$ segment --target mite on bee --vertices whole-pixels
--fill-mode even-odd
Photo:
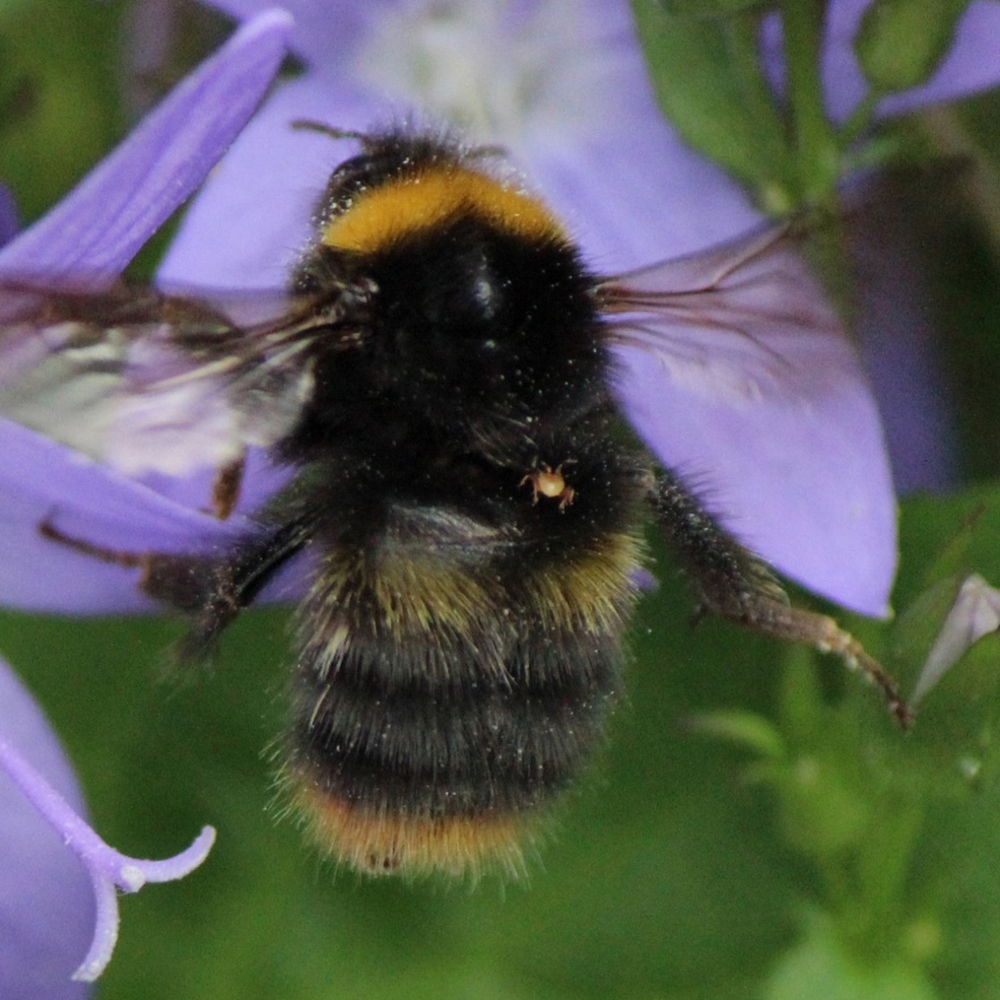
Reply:
[[[563,510],[573,502],[576,492],[572,486],[568,485],[562,473],[563,467],[572,463],[572,459],[554,468],[546,464],[533,470],[524,476],[519,485],[530,485],[532,492],[532,502],[537,503],[540,496],[559,501],[559,509]]]
[[[44,337],[48,356],[0,392],[0,411],[129,472],[152,468],[174,473],[209,464],[219,470],[211,506],[223,517],[235,506],[246,448],[261,446],[295,475],[255,516],[255,527],[223,553],[114,553],[60,531],[55,511],[47,536],[99,558],[142,566],[145,591],[191,617],[186,652],[204,656],[227,626],[290,561],[308,551],[306,591],[296,614],[297,656],[291,683],[291,722],[280,779],[316,837],[337,859],[362,871],[461,874],[492,868],[516,874],[557,798],[588,763],[621,690],[625,640],[644,561],[643,526],[654,519],[690,577],[700,607],[760,632],[836,652],[878,684],[901,722],[910,717],[889,676],[830,618],[791,606],[766,565],[726,532],[677,473],[661,467],[628,433],[614,393],[613,345],[625,342],[664,356],[686,348],[678,324],[704,348],[721,329],[740,341],[746,378],[796,379],[795,336],[781,352],[768,345],[769,330],[835,337],[827,312],[756,306],[755,293],[776,275],[800,288],[809,282],[789,228],[760,232],[683,264],[688,284],[678,290],[674,261],[615,279],[596,276],[543,202],[489,169],[496,152],[466,149],[449,137],[399,130],[367,135],[329,132],[360,141],[361,151],[333,170],[317,212],[316,236],[293,272],[289,290],[251,321],[243,304],[124,288],[105,291],[60,290],[6,281],[0,350]],[[60,384],[106,378],[86,415],[59,396],[63,433],[25,386],[49,385],[47,364]]]

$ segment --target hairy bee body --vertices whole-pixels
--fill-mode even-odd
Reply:
[[[363,348],[317,358],[315,394],[282,455],[303,469],[278,521],[307,521],[317,555],[309,592],[300,612],[291,760],[285,770],[318,835],[342,858],[365,870],[466,871],[492,863],[517,872],[522,845],[552,801],[588,761],[620,685],[623,639],[632,605],[644,489],[639,457],[617,443],[607,391],[609,366],[589,277],[555,222],[536,201],[469,167],[452,146],[392,134],[337,170],[325,198],[319,240],[296,272],[297,289],[308,293],[343,284],[370,289],[353,318]],[[566,464],[575,497],[571,506],[535,495],[524,479],[535,468]]]

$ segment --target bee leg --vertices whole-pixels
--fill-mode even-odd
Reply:
[[[38,524],[38,532],[42,537],[72,549],[82,554],[106,563],[117,565],[127,568],[144,568],[149,554],[130,551],[124,551],[98,545],[83,539],[64,533],[53,524],[51,516]]]
[[[866,652],[858,641],[839,627],[831,617],[792,606],[787,596],[767,566],[730,536],[702,506],[692,493],[671,472],[659,472],[651,496],[658,522],[667,541],[676,551],[696,590],[701,610],[721,616],[757,632],[785,640],[806,643],[821,651],[837,653],[851,669],[859,669],[881,690],[891,713],[904,728],[913,721],[913,712],[900,695],[896,683],[880,664]]]
[[[39,533],[45,538],[99,561],[130,569],[141,569],[141,574],[137,586],[144,593],[178,611],[193,613],[201,609],[205,601],[205,594],[218,587],[211,579],[213,574],[208,571],[214,564],[213,559],[202,556],[116,549],[96,544],[86,539],[67,534],[53,524],[50,518],[38,525]]]
[[[176,660],[199,661],[210,657],[222,632],[257,596],[283,565],[308,543],[307,532],[299,522],[294,521],[250,534],[216,554],[161,553],[116,550],[65,534],[48,519],[39,525],[39,531],[44,537],[98,560],[127,568],[140,568],[139,589],[150,597],[187,616],[192,625],[175,652]]]
[[[176,658],[182,661],[200,661],[210,658],[221,634],[245,608],[249,606],[283,566],[308,543],[308,535],[297,522],[277,526],[248,536],[218,556],[155,555],[143,581],[146,592],[189,615],[191,627],[176,649]]]
[[[218,469],[212,485],[211,500],[211,512],[218,520],[227,520],[232,513],[239,499],[245,468],[245,454]]]

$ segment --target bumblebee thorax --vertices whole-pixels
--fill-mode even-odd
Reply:
[[[353,358],[340,354],[320,360],[320,381],[330,401],[363,394],[383,406],[404,408],[415,420],[481,429],[482,422],[523,424],[579,412],[606,383],[606,360],[592,292],[594,281],[559,225],[538,199],[482,170],[480,160],[424,138],[410,141],[392,137],[370,142],[367,152],[339,167],[328,186],[317,242],[300,268],[298,281],[315,284],[324,275],[371,290],[357,324],[364,330]]]

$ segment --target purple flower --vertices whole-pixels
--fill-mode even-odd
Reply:
[[[205,859],[215,834],[207,827],[187,850],[164,862],[129,858],[106,845],[82,818],[83,808],[71,771],[37,707],[4,664],[0,663],[0,884],[0,995],[11,1000],[82,996],[87,990],[69,979],[95,980],[110,958],[118,931],[117,889],[134,892],[146,882],[181,878]],[[224,48],[179,86],[134,134],[43,220],[0,249],[0,274],[20,276],[87,275],[91,281],[110,281],[205,176],[256,107],[282,59],[291,22],[286,13],[276,10],[253,18]],[[156,541],[191,544],[209,519],[9,421],[0,421],[5,457],[0,482],[0,589],[7,604],[70,611],[136,607],[134,583],[98,564],[81,566],[78,576],[40,537],[37,526],[55,509],[69,509],[86,524],[120,531],[117,544],[134,546]],[[0,244],[13,233],[17,219],[5,190],[0,190]]]
[[[118,915],[116,888],[135,892],[147,881],[167,881],[183,877],[205,860],[215,834],[207,827],[187,850],[165,861],[146,861],[125,856],[106,845],[86,823],[83,802],[71,767],[38,706],[7,665],[0,659],[0,852],[3,858],[0,873],[0,994],[7,1000],[43,1000],[82,997],[87,991],[75,982],[93,981],[105,968],[117,939]]]
[[[959,21],[948,53],[926,82],[905,91],[886,95],[878,101],[877,111],[882,116],[895,115],[934,103],[960,98],[996,85],[1000,79],[996,56],[1000,48],[1000,10],[994,0],[972,0]],[[867,96],[869,89],[852,45],[864,14],[871,5],[871,0],[838,0],[828,4],[827,25],[828,42],[823,55],[824,98],[831,120],[841,121],[847,118]]]
[[[86,871],[66,849],[60,834],[46,823],[8,776],[0,770],[0,961],[0,995],[11,1000],[69,1000],[87,995],[87,989],[70,978],[86,953],[94,924],[93,892]],[[0,661],[0,747],[14,745],[31,758],[37,769],[70,807],[82,815],[85,809],[73,771],[39,708],[8,667]]]
[[[514,0],[510,4],[391,0],[365,5],[344,0],[289,3],[299,20],[291,42],[309,70],[278,89],[222,161],[188,217],[160,273],[163,281],[242,289],[278,287],[308,234],[311,203],[340,152],[323,136],[290,129],[293,119],[310,118],[357,130],[397,119],[414,107],[461,121],[477,140],[503,143],[577,235],[593,264],[608,273],[693,251],[752,226],[759,218],[734,181],[683,145],[656,110],[624,0],[576,0],[560,5]],[[810,414],[780,402],[735,414],[711,393],[669,383],[644,353],[623,351],[622,403],[639,431],[662,460],[707,483],[729,526],[782,571],[846,605],[871,613],[884,611],[895,565],[894,501],[877,413],[861,369],[847,358],[836,390]],[[47,217],[0,250],[0,274],[86,277],[91,281],[111,281],[155,230],[207,176],[251,114],[277,69],[292,23],[252,0],[219,3],[247,22],[233,40],[173,93],[126,142]],[[128,478],[14,422],[0,421],[5,460],[0,477],[0,600],[17,607],[89,613],[143,607],[133,574],[44,541],[37,526],[57,511],[61,531],[116,550],[183,551],[235,536],[247,525],[240,514],[222,524],[198,510],[212,474],[180,480]],[[168,863],[125,859],[99,841],[67,798],[52,791],[20,754],[37,743],[14,728],[32,717],[31,703],[4,696],[0,766],[72,845],[90,871],[98,902],[97,936],[80,974],[93,978],[109,957],[117,922],[114,886],[134,890],[145,880],[180,877],[205,856],[210,833]],[[999,23],[995,4],[971,7],[949,59],[918,99],[939,99],[994,79],[1000,70],[966,73],[987,26]],[[20,928],[34,919],[68,949],[84,943],[90,908],[60,918],[25,903],[9,918]],[[858,98],[856,75],[827,70],[831,106],[847,108]],[[64,904],[87,900],[80,883],[56,874]],[[824,59],[828,68],[847,51],[847,39],[832,30]],[[864,4],[832,3],[832,25],[850,22]],[[244,507],[267,492],[266,476],[251,471]],[[0,204],[0,244],[14,225]],[[25,838],[0,825],[5,850]]]
[[[414,106],[461,120],[477,139],[503,143],[577,234],[591,262],[609,272],[692,251],[746,229],[759,218],[735,182],[684,145],[655,109],[626,3],[574,0],[572,9],[525,0],[510,4],[385,2],[367,7],[332,0],[292,6],[299,20],[291,42],[310,70],[279,88],[234,145],[193,207],[160,273],[163,281],[228,288],[278,287],[308,234],[311,203],[340,153],[327,138],[288,127],[302,116],[360,129],[398,117]],[[780,570],[846,605],[873,614],[884,612],[895,566],[894,501],[878,415],[860,368],[845,366],[837,391],[809,412],[783,403],[749,408],[734,416],[717,398],[668,383],[654,360],[635,350],[622,353],[629,377],[622,385],[623,406],[660,458],[703,484],[727,525]],[[223,526],[200,513],[207,481],[131,481],[18,427],[8,427],[9,446],[21,459],[0,481],[10,557],[0,569],[0,598],[21,607],[81,612],[142,607],[132,575],[42,543],[33,527],[55,510],[62,530],[112,548],[175,551],[240,532],[239,518]],[[155,141],[131,142],[47,219],[0,252],[0,269],[116,271],[217,159],[235,130],[213,124],[200,132],[185,119],[189,107],[210,108],[194,91],[172,118],[162,118]],[[844,25],[857,20],[863,4],[833,3],[826,66],[849,57]],[[943,97],[987,78],[942,70],[924,98]],[[996,7],[975,5],[962,23],[959,44],[984,36]],[[229,127],[245,115],[257,92],[237,84]],[[245,19],[264,6],[254,0],[230,0],[222,6]],[[150,155],[168,139],[179,151],[171,162]],[[265,490],[249,477],[246,507]],[[842,85],[857,100],[857,66]],[[956,48],[944,67],[966,65]],[[839,93],[840,79],[827,74],[828,92]],[[198,155],[186,160],[184,142]],[[142,200],[129,195],[142,183]]]
[[[956,484],[959,464],[949,395],[940,365],[936,363],[936,336],[931,299],[924,278],[917,242],[922,236],[908,224],[905,200],[891,192],[882,200],[878,186],[872,202],[850,219],[851,261],[856,277],[853,290],[855,313],[854,330],[880,406],[896,489],[903,494],[923,490],[942,491]]]
[[[575,233],[593,264],[609,273],[696,250],[745,230],[760,220],[737,183],[685,146],[655,108],[628,6],[623,0],[576,0],[568,6],[521,0],[507,4],[390,0],[365,7],[340,0],[292,3],[298,26],[292,45],[309,70],[277,90],[224,159],[186,218],[160,273],[168,281],[202,281],[221,286],[269,286],[280,282],[308,235],[310,206],[332,165],[344,154],[321,135],[292,131],[289,122],[304,117],[359,131],[403,117],[411,108],[461,123],[477,141],[501,142]],[[860,366],[845,365],[837,390],[807,412],[794,403],[776,402],[735,412],[713,396],[668,383],[653,358],[635,350],[621,352],[628,376],[621,386],[623,406],[641,435],[664,462],[705,485],[709,498],[728,527],[781,571],[842,604],[870,614],[884,613],[895,568],[895,502],[877,409]],[[831,3],[824,77],[831,102],[845,111],[858,99],[864,86],[848,43],[865,3]],[[984,28],[999,21],[995,5],[974,6],[963,22],[956,49],[920,98],[936,100],[998,78],[994,61],[978,60],[979,75],[963,72],[965,50],[976,50]],[[259,8],[258,0],[217,0],[217,6],[243,18]]]
[[[18,216],[17,209],[12,196],[9,191],[4,185],[0,184],[0,247],[10,241],[18,231]]]
[[[192,209],[160,272],[164,282],[234,288],[278,287],[308,234],[311,203],[340,153],[326,137],[290,129],[289,122],[302,116],[360,129],[398,117],[414,106],[461,119],[477,139],[502,142],[576,233],[591,262],[609,272],[692,251],[746,229],[759,218],[735,182],[684,145],[655,109],[626,3],[574,0],[573,9],[526,0],[508,4],[386,2],[368,7],[332,1],[291,6],[299,18],[291,43],[310,70],[277,90],[225,156]],[[734,412],[708,394],[669,384],[655,360],[634,349],[622,355],[629,377],[622,384],[623,405],[643,437],[664,461],[703,484],[726,524],[777,568],[848,607],[874,614],[884,612],[895,566],[895,507],[879,420],[866,380],[857,365],[845,365],[837,390],[808,412],[782,401]],[[182,550],[238,534],[245,524],[238,517],[223,525],[201,513],[209,475],[193,480],[130,480],[22,427],[6,424],[5,443],[16,459],[0,475],[1,529],[10,557],[0,567],[0,598],[14,606],[80,612],[145,607],[131,574],[41,541],[36,526],[57,510],[60,530],[115,549]],[[157,122],[157,130],[132,139],[52,214],[0,252],[0,270],[115,272],[209,170],[260,93],[234,72],[228,84],[236,98],[228,105],[194,88]],[[245,18],[264,6],[253,0],[230,0],[226,8]],[[928,98],[948,96],[955,87],[943,70]],[[849,7],[856,19],[860,6],[833,3],[831,24],[842,24]],[[250,476],[243,510],[267,489]],[[833,31],[825,59],[846,48],[845,38]],[[967,14],[988,22],[994,5]],[[965,65],[954,51],[947,64]]]
[[[4,925],[11,929],[0,938],[0,986],[3,997],[78,996],[65,985],[67,948],[79,948],[72,958],[76,968],[71,979],[86,982],[95,980],[109,963],[116,941],[119,923],[116,887],[126,892],[137,892],[145,883],[169,881],[184,877],[205,860],[216,833],[206,826],[188,849],[163,862],[129,858],[105,844],[81,817],[82,807],[71,769],[37,707],[6,665],[0,660],[0,693],[4,694],[0,719],[0,770],[6,777],[0,787],[5,799],[0,831],[4,854]],[[87,882],[97,903],[90,947],[85,952],[81,945],[92,919]],[[33,750],[39,766],[32,765],[19,747]],[[74,854],[83,867],[66,870]]]
[[[893,194],[885,200],[880,189],[860,213],[851,218],[853,265],[859,279],[854,289],[856,312],[854,330],[881,410],[896,488],[902,493],[949,488],[956,483],[958,460],[955,446],[952,408],[936,356],[931,305],[914,243],[920,235],[907,231],[907,210]],[[840,124],[867,108],[883,119],[941,101],[960,98],[995,85],[1000,81],[997,54],[1000,50],[1000,7],[992,0],[973,0],[958,20],[949,50],[924,84],[879,97],[871,92],[852,43],[871,4],[870,0],[839,0],[828,4],[826,22],[827,43],[823,52],[823,97],[829,119]],[[762,41],[766,69],[775,88],[783,90],[782,29],[776,12],[765,19]]]
[[[116,151],[45,217],[0,250],[0,275],[87,275],[92,281],[112,279],[204,178],[252,114],[278,68],[291,22],[285,13],[273,10],[254,17],[221,51],[181,84]],[[136,590],[134,575],[53,545],[39,534],[38,525],[58,512],[62,529],[116,549],[179,550],[238,533],[240,517],[224,525],[199,510],[204,482],[160,483],[159,491],[82,457],[78,453],[10,421],[0,420],[5,459],[0,479],[0,598],[9,607],[84,613],[152,607]]]

